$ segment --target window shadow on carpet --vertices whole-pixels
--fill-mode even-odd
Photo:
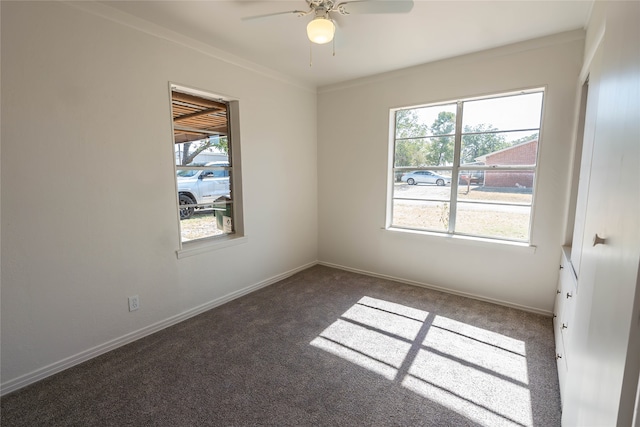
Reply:
[[[492,426],[534,426],[531,399],[525,342],[439,315],[391,302],[365,296],[347,310],[312,341],[311,345],[375,373],[421,396],[439,404],[481,425]]]

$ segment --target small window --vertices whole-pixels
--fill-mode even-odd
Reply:
[[[392,119],[395,126],[392,141],[394,154],[391,166],[393,181],[389,226],[393,227],[516,241],[529,242],[542,110],[543,89],[537,89],[515,93],[502,94],[480,99],[464,99],[440,104],[392,110]]]
[[[237,101],[232,101],[215,95],[176,86],[171,86],[171,99],[173,123],[173,138],[177,195],[177,210],[182,243],[207,239],[213,239],[236,234],[241,231],[242,221],[240,209],[240,185],[238,115]]]

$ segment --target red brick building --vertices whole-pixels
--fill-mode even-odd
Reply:
[[[536,139],[497,151],[477,158],[476,160],[483,162],[486,166],[493,165],[535,165],[536,163],[538,140]],[[531,188],[533,185],[534,175],[534,171],[485,171],[484,186],[489,187],[504,187]]]

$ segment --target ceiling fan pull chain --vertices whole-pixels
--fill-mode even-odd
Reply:
[[[312,42],[309,42],[309,63],[310,69],[312,66]]]
[[[333,55],[335,58],[335,36],[332,41]]]

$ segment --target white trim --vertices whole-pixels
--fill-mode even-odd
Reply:
[[[491,298],[484,297],[476,294],[458,291],[442,287],[397,277],[344,266],[337,264],[322,261],[318,261],[317,264],[346,271],[352,272],[373,277],[389,280],[396,282],[434,290],[446,293],[495,304],[550,317],[554,316],[552,312],[531,307]]]
[[[86,361],[171,326],[245,295],[280,281],[317,264],[318,262],[314,261],[298,267],[238,290],[155,323],[124,335],[33,371],[11,380],[5,382],[0,385],[0,396],[7,394]]]
[[[224,235],[222,236],[217,236],[207,239],[198,240],[189,242],[184,242],[182,248],[176,251],[177,258],[180,259],[220,249],[247,243],[249,238],[245,236],[234,237],[233,235]]]
[[[471,236],[460,234],[452,234],[411,229],[407,228],[390,227],[381,229],[384,231],[394,233],[411,238],[416,238],[420,239],[427,238],[444,239],[445,242],[453,244],[472,245],[495,249],[500,249],[522,251],[532,253],[536,252],[537,247],[526,242],[513,241],[507,240],[502,240],[495,238],[490,238]]]
[[[590,50],[585,52],[584,55],[583,65],[579,75],[580,87],[584,84],[590,72],[592,62],[598,49],[602,43],[605,35],[606,28],[606,24],[603,24],[594,39],[594,43],[592,45]]]
[[[536,252],[537,246],[524,242],[506,240],[502,240],[495,238],[490,238],[471,236],[460,234],[451,234],[444,232],[433,232],[422,230],[389,226],[388,228],[381,228],[381,231],[395,233],[400,236],[405,236],[409,238],[426,239],[434,238],[441,239],[438,243],[443,242],[454,244],[471,245],[494,249],[500,249],[520,251],[524,251],[532,254]]]

